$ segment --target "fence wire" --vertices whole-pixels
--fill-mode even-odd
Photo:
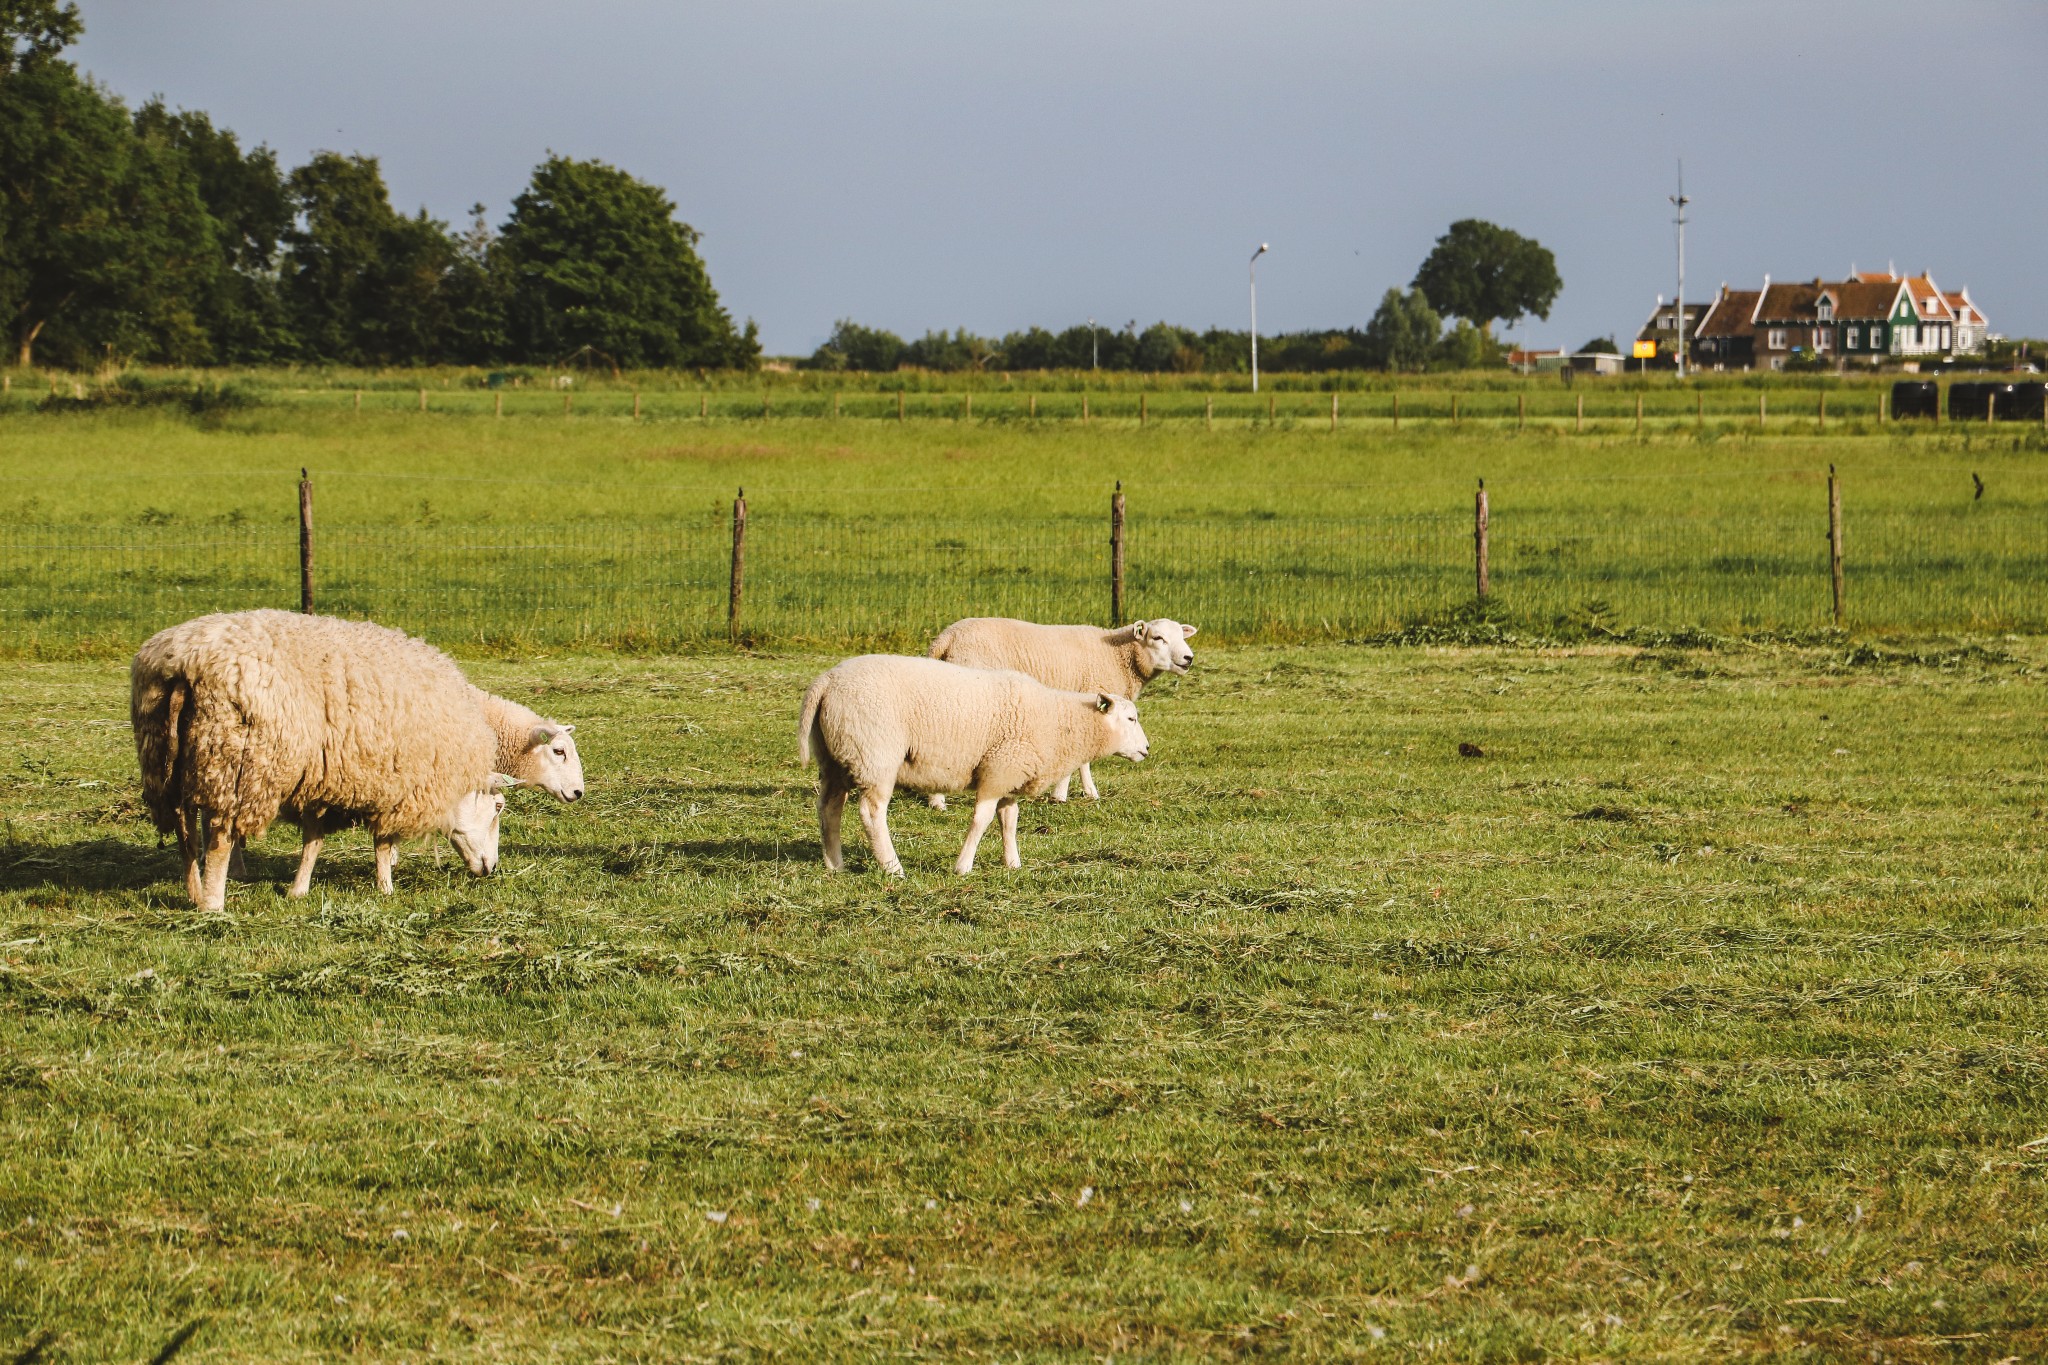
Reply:
[[[318,527],[314,592],[318,610],[382,621],[452,647],[676,647],[727,637],[733,529],[727,516],[702,513],[640,522]],[[755,507],[748,521],[739,633],[750,641],[917,648],[948,621],[973,614],[1107,622],[1111,608],[1109,528],[1105,519],[812,514]],[[1354,638],[1447,617],[1475,601],[1473,521],[1464,511],[1415,516],[1133,515],[1126,524],[1126,615],[1174,615],[1224,639]],[[1532,628],[1566,623],[1742,631],[1815,629],[1832,621],[1825,519],[1808,514],[1734,518],[1576,513],[1495,505],[1491,518],[1491,611]],[[158,628],[210,611],[299,605],[297,527],[266,524],[221,527],[44,525],[0,528],[0,651],[14,656],[125,652]],[[2048,527],[2036,509],[1967,507],[1846,516],[1847,622],[1858,629],[2047,630]]]

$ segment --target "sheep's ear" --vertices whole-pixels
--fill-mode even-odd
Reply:
[[[531,749],[544,747],[552,743],[555,733],[555,729],[552,725],[542,724],[534,727],[529,734],[527,748]]]
[[[1143,618],[1133,622],[1125,628],[1127,632],[1133,640],[1143,640],[1148,632],[1149,622]]]
[[[1182,626],[1182,633],[1184,638],[1193,636],[1197,634],[1199,628],[1191,624]]]
[[[490,776],[487,789],[495,793],[505,791],[523,784],[521,780],[503,773],[493,772]]]
[[[572,724],[560,724],[558,727],[561,732],[565,734],[569,734],[573,732],[576,727]]]
[[[1114,705],[1113,698],[1105,693],[1098,693],[1095,706],[1096,711],[1106,714],[1111,711]]]

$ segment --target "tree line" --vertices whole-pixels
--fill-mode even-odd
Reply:
[[[494,229],[480,204],[466,228],[393,208],[376,157],[323,151],[288,171],[266,145],[248,149],[202,112],[169,109],[158,99],[131,110],[60,56],[83,32],[76,4],[54,0],[0,0],[0,297],[11,323],[16,363],[85,367],[132,361],[183,364],[318,362],[362,365],[548,363],[575,356],[623,367],[752,367],[761,353],[754,324],[735,328],[697,251],[698,237],[663,190],[602,162],[550,156],[538,166],[504,222]]]
[[[1371,368],[1408,371],[1477,369],[1502,363],[1505,349],[1492,333],[1492,323],[1531,314],[1544,318],[1562,286],[1552,253],[1533,240],[1481,220],[1460,220],[1440,237],[1407,290],[1389,289],[1364,328],[1311,330],[1260,337],[1260,368],[1280,373]],[[1079,369],[1157,372],[1234,372],[1249,369],[1250,332],[1213,328],[1198,331],[1159,322],[1140,331],[1134,319],[1119,330],[1083,323],[1055,333],[1037,326],[994,338],[965,331],[931,331],[913,341],[845,318],[803,365],[811,369],[883,372],[906,367],[941,371]]]

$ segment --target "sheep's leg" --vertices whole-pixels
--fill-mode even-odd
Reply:
[[[886,874],[899,877],[904,875],[902,866],[896,855],[887,823],[887,812],[892,788],[870,788],[862,792],[860,803],[860,817],[875,859]]]
[[[1072,774],[1069,774],[1061,778],[1050,794],[1050,799],[1055,802],[1064,802],[1068,801],[1071,778]]]
[[[324,844],[324,831],[316,824],[309,821],[302,828],[303,839],[300,865],[287,894],[294,899],[308,896],[313,869]]]
[[[997,807],[1000,824],[1004,864],[1008,868],[1015,869],[1022,866],[1017,839],[1019,808],[1017,798],[1012,795],[1002,799]]]
[[[247,881],[251,879],[245,855],[245,839],[237,838],[234,843],[228,869],[230,878],[237,881]]]
[[[215,822],[215,827],[208,831],[204,870],[204,882],[198,908],[203,910],[224,911],[226,886],[234,836]]]
[[[979,842],[995,815],[1000,800],[997,796],[977,794],[976,803],[964,844],[955,864],[956,874],[965,875],[972,873]]]
[[[947,810],[947,800],[944,793],[928,793],[927,804],[931,809],[942,811]]]
[[[1080,770],[1081,781],[1084,793],[1089,800],[1099,800],[1099,793],[1093,781],[1091,768],[1089,764],[1084,763]]]
[[[398,850],[396,839],[380,838],[375,841],[376,876],[378,891],[387,895],[394,893],[393,872]]]
[[[821,774],[818,802],[818,816],[824,862],[829,870],[838,871],[845,867],[841,835],[843,812],[851,786],[843,775],[833,773],[829,769]]]
[[[188,895],[196,907],[204,903],[203,859],[205,844],[202,823],[205,817],[198,807],[189,805],[183,810],[178,833],[181,857],[184,864]]]

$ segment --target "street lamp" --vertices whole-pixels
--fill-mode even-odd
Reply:
[[[1250,260],[1251,345],[1250,350],[1252,390],[1255,394],[1258,390],[1257,322],[1256,315],[1256,261],[1269,250],[1268,244],[1262,243]]]
[[[1099,347],[1096,337],[1096,321],[1090,316],[1088,323],[1091,333],[1091,370],[1099,369]]]
[[[1678,194],[1667,197],[1678,211],[1674,220],[1677,227],[1677,297],[1674,310],[1677,339],[1677,374],[1682,383],[1686,377],[1686,335],[1683,309],[1684,279],[1684,231],[1687,221],[1684,210],[1692,202],[1683,192],[1682,159],[1678,167]]]

